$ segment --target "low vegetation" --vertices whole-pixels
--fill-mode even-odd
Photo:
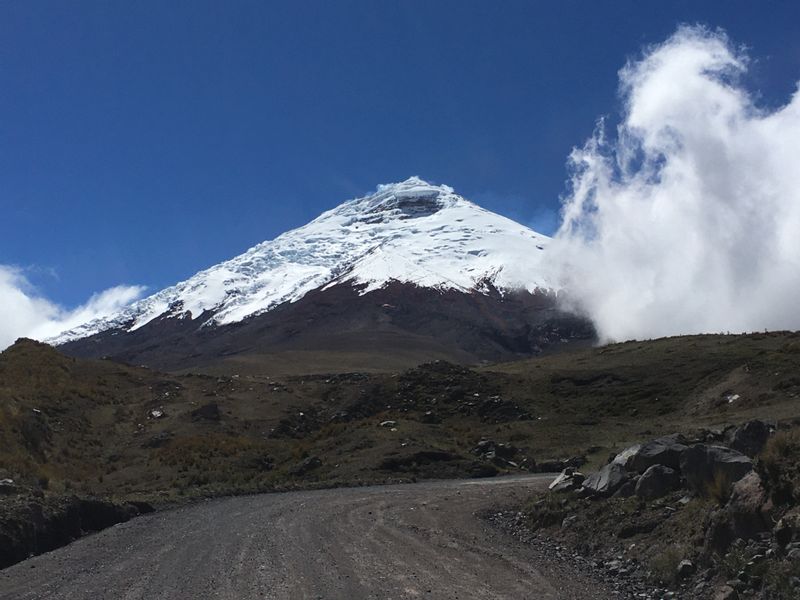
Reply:
[[[158,506],[209,496],[314,487],[407,481],[423,478],[483,476],[527,470],[555,471],[570,463],[592,469],[633,441],[678,431],[687,432],[699,427],[716,428],[758,417],[786,424],[799,417],[800,334],[776,333],[741,336],[694,336],[582,349],[528,360],[469,368],[438,361],[401,372],[342,373],[298,375],[298,364],[287,374],[278,373],[270,363],[249,362],[247,372],[220,374],[223,362],[203,372],[170,374],[104,360],[82,360],[67,357],[47,346],[23,339],[0,355],[0,479],[12,479],[17,495],[0,496],[0,511],[22,493],[44,498],[97,497],[118,503],[143,502]],[[797,438],[774,438],[761,463],[778,497],[784,498],[798,478],[790,466]],[[335,353],[329,354],[326,364],[335,365]],[[553,506],[553,514],[571,508]]]

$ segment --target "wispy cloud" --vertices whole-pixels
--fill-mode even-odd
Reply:
[[[685,25],[663,44],[648,49],[640,60],[627,64],[619,73],[625,109],[620,126],[609,135],[602,123],[587,144],[571,153],[572,187],[563,204],[563,222],[551,251],[561,261],[561,275],[578,305],[592,317],[604,339],[644,338],[681,333],[800,328],[797,300],[800,296],[800,93],[796,93],[786,105],[770,112],[759,108],[741,81],[749,60],[723,33]]]
[[[70,310],[64,308],[40,295],[27,278],[23,270],[12,266],[0,265],[0,350],[6,347],[20,337],[29,337],[40,340],[49,338],[69,329],[98,318],[109,316],[141,296],[145,289],[141,286],[118,286],[93,295],[85,304]]]

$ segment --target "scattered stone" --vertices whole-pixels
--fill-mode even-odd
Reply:
[[[169,431],[162,431],[152,436],[149,440],[145,441],[142,445],[143,448],[160,448],[164,446],[173,438],[173,434]]]
[[[660,464],[654,464],[646,469],[636,484],[635,491],[636,496],[646,499],[653,499],[662,497],[668,493],[678,488],[680,484],[680,476],[674,469]]]
[[[511,444],[499,443],[493,440],[482,440],[470,451],[477,455],[482,459],[491,462],[500,467],[509,466],[518,468],[519,464],[513,460],[518,455],[519,451],[516,447]]]
[[[431,411],[426,411],[420,418],[420,422],[427,424],[436,424],[441,423],[442,419],[435,412]]]
[[[565,517],[562,522],[561,527],[563,529],[570,527],[576,520],[577,522],[578,516],[576,515],[572,515]]]
[[[301,476],[306,474],[313,470],[319,468],[322,464],[321,460],[316,456],[312,456],[305,459],[288,470],[288,473],[293,476]]]
[[[724,585],[716,590],[714,597],[713,596],[714,600],[738,600],[739,596],[737,591],[733,587],[729,585]]]
[[[15,484],[13,479],[5,478],[0,481],[0,495],[12,495],[16,494],[20,492],[20,488]]]
[[[217,403],[211,402],[191,411],[191,417],[195,420],[220,421],[221,417],[221,414]]]

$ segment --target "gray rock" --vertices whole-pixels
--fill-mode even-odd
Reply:
[[[5,478],[0,481],[0,495],[13,495],[18,493],[22,490],[14,483],[13,479]]]
[[[792,540],[800,529],[800,514],[789,514],[791,515],[786,515],[778,521],[773,530],[773,535],[775,539],[780,546],[786,546],[792,542]]]
[[[646,499],[652,499],[659,498],[678,488],[680,484],[680,475],[673,469],[663,465],[657,464],[649,467],[642,475],[639,479],[636,485],[635,492],[636,496]]]
[[[749,539],[757,537],[760,533],[768,531],[774,521],[771,514],[773,505],[768,501],[768,496],[759,476],[755,471],[751,471],[734,484],[727,509],[731,517],[731,523],[736,538]]]
[[[554,481],[549,486],[550,491],[554,493],[563,493],[576,490],[581,487],[581,485],[585,479],[585,476],[581,473],[577,471],[572,467],[568,467],[558,475]]]
[[[704,582],[700,582],[695,586],[694,591],[693,589],[695,595],[701,597],[705,597],[703,596],[702,596],[706,591],[707,584]]]
[[[677,435],[673,435],[656,439],[637,446],[633,446],[625,450],[616,457],[614,461],[624,465],[627,470],[642,474],[652,465],[662,465],[677,471],[680,467],[680,456],[688,447],[682,443],[683,438]]]
[[[578,516],[576,515],[572,515],[565,517],[562,522],[561,527],[563,529],[570,527],[576,520],[577,522]]]
[[[628,465],[634,454],[641,448],[641,444],[636,444],[626,448],[622,451],[616,455],[612,455],[609,459],[609,463],[614,462],[618,463],[622,465],[627,468]]]
[[[750,457],[754,457],[759,454],[764,447],[773,429],[770,425],[763,421],[759,420],[752,420],[737,428],[730,433],[730,444],[732,448]]]
[[[623,485],[619,487],[613,495],[615,497],[627,498],[632,497],[635,493],[636,486],[638,481],[637,479],[628,479]]]
[[[727,494],[734,483],[742,478],[753,469],[753,464],[751,459],[737,451],[726,447],[697,444],[686,449],[680,456],[680,469],[690,488],[702,495],[707,496],[712,492],[714,486],[719,487],[721,492]]]
[[[695,573],[696,569],[694,564],[689,560],[684,559],[680,562],[677,568],[677,574],[679,578],[684,579],[691,577]]]
[[[724,585],[717,589],[714,595],[713,600],[738,600],[739,596],[737,591],[729,585]]]
[[[744,544],[744,540],[755,540],[768,533],[772,522],[772,505],[769,500],[757,473],[752,471],[734,484],[729,500],[724,507],[712,512],[708,518],[705,539],[706,552],[715,552],[719,554],[726,552],[731,545]],[[750,542],[754,554],[760,554],[767,550],[759,548],[755,542]]]
[[[628,479],[628,475],[623,465],[613,462],[606,465],[596,472],[589,475],[583,483],[584,488],[597,495],[609,496],[619,489]]]

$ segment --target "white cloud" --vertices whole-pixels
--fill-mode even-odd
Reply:
[[[68,310],[39,295],[24,275],[23,271],[15,267],[0,265],[0,349],[4,349],[20,337],[28,337],[43,340],[94,319],[110,315],[140,297],[145,288],[140,286],[118,286],[94,295],[84,304],[72,310]]]
[[[800,328],[800,93],[795,93],[787,105],[772,111],[761,110],[739,80],[749,61],[723,34],[696,27],[682,27],[665,43],[649,49],[641,60],[632,62],[620,71],[621,91],[625,105],[622,121],[611,140],[606,137],[602,123],[591,140],[571,154],[572,182],[570,194],[563,200],[563,221],[550,252],[559,258],[561,275],[577,304],[593,318],[604,341],[689,333]]]

